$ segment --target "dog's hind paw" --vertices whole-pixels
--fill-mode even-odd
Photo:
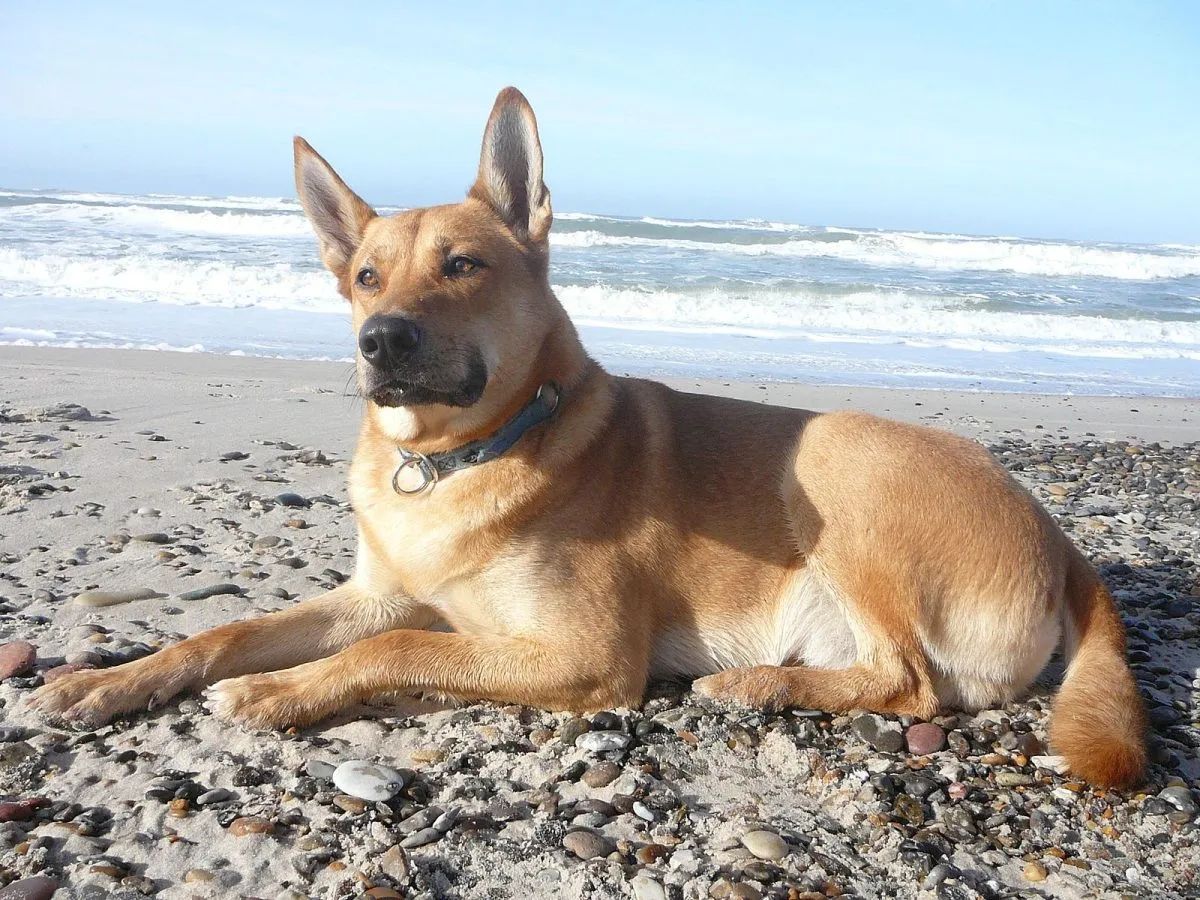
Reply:
[[[697,694],[716,700],[731,701],[754,707],[770,709],[780,709],[786,706],[793,705],[790,686],[783,674],[786,670],[773,666],[755,666],[755,667],[727,669],[695,680],[691,686]]]

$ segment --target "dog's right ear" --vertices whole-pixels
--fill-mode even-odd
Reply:
[[[325,160],[303,138],[296,136],[294,140],[296,186],[301,203],[318,237],[321,257],[327,268],[335,274],[344,295],[349,296],[349,264],[370,220],[376,217],[375,211],[352,191]]]

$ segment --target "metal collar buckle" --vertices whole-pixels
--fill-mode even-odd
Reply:
[[[392,487],[396,493],[411,496],[418,495],[432,489],[439,479],[439,473],[437,467],[427,456],[419,452],[398,448],[402,460],[392,477]]]

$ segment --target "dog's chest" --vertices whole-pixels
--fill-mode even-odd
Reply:
[[[442,496],[428,495],[409,497],[372,487],[355,492],[354,499],[360,531],[360,569],[364,564],[364,548],[370,565],[385,590],[384,581],[393,581],[392,587],[420,600],[429,600],[483,569],[494,550],[493,541],[489,539],[489,519],[485,510],[451,502],[449,485],[437,485],[433,490]]]

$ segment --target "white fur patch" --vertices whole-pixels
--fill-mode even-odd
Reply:
[[[376,420],[380,428],[389,439],[397,443],[403,443],[415,439],[420,430],[420,423],[414,412],[406,407],[381,407],[376,408]]]
[[[854,632],[843,605],[820,576],[809,568],[799,575],[773,612],[756,618],[746,617],[736,628],[695,626],[676,627],[661,635],[655,647],[651,667],[655,677],[698,676],[733,668],[761,665],[805,665],[820,668],[840,668],[852,665],[859,654]]]

